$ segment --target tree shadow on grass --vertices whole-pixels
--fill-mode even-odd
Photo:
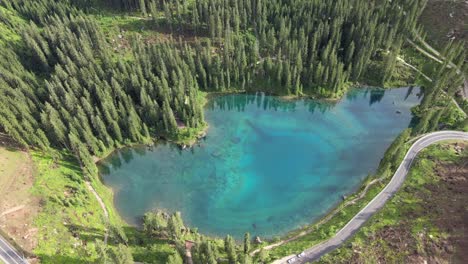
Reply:
[[[129,240],[129,247],[137,247],[139,248],[133,251],[134,260],[139,262],[152,263],[166,263],[169,256],[173,254],[176,249],[174,244],[171,240],[147,236],[143,231],[131,226],[122,227],[127,236]]]
[[[39,254],[38,256],[41,261],[41,263],[62,264],[79,264],[90,263],[85,260],[86,259],[81,259],[63,255],[59,254],[53,255]]]
[[[76,172],[77,173],[82,173],[82,171],[79,165],[78,161],[76,157],[70,154],[66,154],[56,163],[59,165],[63,167],[67,168]]]
[[[134,260],[139,262],[160,263],[165,263],[168,257],[174,253],[175,246],[170,240],[147,236],[144,232],[134,227],[125,226],[123,229],[128,239],[127,246],[134,248],[133,252]],[[95,228],[89,228],[81,225],[69,224],[66,227],[73,236],[82,240],[86,246],[87,243],[93,243],[97,240],[104,241],[105,232],[103,229]],[[87,263],[86,261],[57,254],[56,256],[42,255],[38,255],[43,263]],[[123,242],[117,239],[109,230],[108,245],[115,246]]]
[[[158,237],[155,237],[149,236],[142,231],[135,227],[128,226],[124,226],[123,229],[129,241],[128,244],[131,246],[147,246],[167,244],[173,244],[171,240]]]
[[[134,227],[130,227],[126,226],[128,227],[123,227],[123,231],[124,231],[128,239],[128,246],[147,246],[168,244],[172,244],[171,240],[155,237],[151,237],[147,235],[142,231]],[[102,229],[73,224],[67,224],[68,231],[75,237],[77,237],[86,242],[93,242],[97,240],[104,240],[105,236],[105,230]],[[116,245],[122,242],[117,240],[111,230],[109,230],[108,244],[112,245]]]
[[[97,240],[104,240],[105,232],[103,229],[101,229],[86,227],[80,225],[70,224],[69,224],[65,226],[69,229],[68,230],[74,237],[78,237],[79,238],[85,242],[93,242]]]
[[[151,263],[166,263],[167,260],[169,256],[173,254],[172,252],[160,252],[152,250],[146,250],[144,251],[133,253],[134,261],[140,262]]]

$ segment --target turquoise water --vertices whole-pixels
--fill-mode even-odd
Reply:
[[[199,228],[200,233],[221,236],[229,234],[239,238],[246,232],[263,237],[277,236],[317,220],[341,201],[341,197],[355,190],[366,176],[375,171],[386,149],[401,131],[409,125],[411,118],[410,108],[419,102],[417,89],[400,88],[385,91],[381,90],[359,89],[349,92],[345,98],[336,104],[310,100],[285,100],[275,97],[260,95],[228,95],[210,99],[205,114],[210,126],[206,139],[191,149],[183,150],[172,144],[162,143],[150,150],[144,147],[125,149],[117,152],[99,165],[103,181],[115,190],[115,205],[122,216],[130,223],[138,223],[144,213],[156,208],[162,208],[171,212],[180,211],[187,225]]]

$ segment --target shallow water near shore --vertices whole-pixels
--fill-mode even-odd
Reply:
[[[145,212],[159,208],[171,212],[180,211],[186,224],[191,227],[197,227],[201,233],[220,237],[230,234],[239,239],[245,232],[264,237],[274,237],[318,220],[341,201],[343,196],[355,190],[366,176],[375,171],[385,151],[398,134],[410,125],[411,115],[410,108],[419,103],[419,89],[400,88],[388,90],[353,89],[340,101],[335,103],[312,100],[284,100],[277,97],[261,95],[228,95],[211,98],[206,107],[205,117],[210,126],[206,138],[190,149],[182,150],[170,143],[161,143],[150,149],[143,147],[128,148],[116,152],[98,165],[103,181],[115,191],[115,206],[124,219],[135,225]]]

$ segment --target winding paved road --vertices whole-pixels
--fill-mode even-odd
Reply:
[[[410,168],[412,163],[419,152],[423,149],[435,143],[446,140],[468,140],[468,133],[464,132],[450,131],[441,131],[425,135],[415,142],[408,151],[402,162],[389,183],[373,200],[356,215],[333,237],[304,251],[305,252],[305,256],[296,259],[293,263],[307,263],[317,260],[325,254],[339,247],[362,227],[368,219],[384,206],[387,201],[397,192],[402,185]],[[288,260],[295,256],[292,255],[276,261],[273,263],[287,263]]]
[[[27,260],[22,257],[21,253],[20,253],[4,239],[0,236],[0,263],[11,264],[28,264]]]

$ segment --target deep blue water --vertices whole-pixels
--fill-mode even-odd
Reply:
[[[206,108],[205,115],[210,126],[206,139],[192,149],[182,150],[170,143],[161,143],[151,150],[144,147],[125,149],[117,152],[100,164],[100,170],[104,183],[114,189],[116,206],[121,215],[130,223],[137,223],[144,213],[153,209],[162,208],[171,212],[180,211],[187,225],[198,228],[201,233],[219,236],[230,234],[239,238],[247,231],[254,235],[269,237],[280,235],[306,224],[316,221],[341,201],[341,197],[355,190],[366,176],[375,171],[386,149],[401,131],[409,125],[411,118],[410,108],[418,103],[418,89],[399,88],[390,90],[357,89],[349,92],[345,98],[337,103],[309,100],[285,100],[275,97],[260,95],[228,95],[211,99]]]

